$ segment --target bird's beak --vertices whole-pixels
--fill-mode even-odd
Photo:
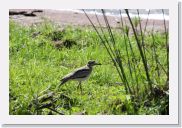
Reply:
[[[95,65],[101,65],[101,63],[95,63]]]

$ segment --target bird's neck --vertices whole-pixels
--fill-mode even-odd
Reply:
[[[87,64],[87,67],[91,69],[93,68],[93,67]]]

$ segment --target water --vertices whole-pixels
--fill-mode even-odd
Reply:
[[[113,9],[106,9],[105,11],[110,14],[113,15],[119,15],[119,10]],[[162,11],[162,9],[151,9],[150,12],[150,14],[163,14]],[[139,9],[139,13],[142,14],[146,14],[147,15],[149,11],[149,9]],[[93,10],[95,9],[85,9],[85,11],[90,12],[95,12],[95,11],[99,13],[101,13],[101,10],[99,9]],[[129,9],[130,14],[133,14],[137,15],[137,10],[135,9]],[[165,14],[165,15],[169,15],[169,10],[167,9],[163,9]],[[125,14],[125,10],[123,9],[121,9],[121,13],[124,14]]]
[[[163,18],[163,14],[162,9],[152,9],[151,8],[150,13],[148,17],[149,9],[139,9],[139,13],[141,18],[144,19],[148,19],[146,18],[152,19],[156,19],[163,20],[165,17],[165,20],[169,20],[169,11],[168,9],[164,9],[163,12],[164,10],[164,16]],[[120,14],[119,10],[113,9],[107,9],[105,10],[106,14],[106,15],[115,16],[120,16]],[[98,15],[102,15],[102,14],[101,10],[88,9],[84,10],[88,13],[96,14],[95,13],[95,11]],[[138,13],[136,9],[129,9],[129,13],[131,17],[138,17]],[[124,9],[122,9],[121,12],[122,16],[125,17],[127,16]]]
[[[140,18],[145,19],[152,19],[163,20],[165,17],[165,20],[169,20],[169,10],[167,9],[163,9],[164,13],[164,15],[163,17],[162,9],[151,9],[150,12],[149,17],[148,15],[149,9],[139,9]],[[119,10],[113,9],[105,9],[106,15],[111,16],[120,17],[120,13]],[[102,13],[100,9],[83,9],[89,14],[94,14],[96,13],[98,15],[102,15]],[[138,14],[136,9],[129,9],[129,13],[131,17],[138,17]],[[84,12],[80,9],[69,9],[66,11],[72,11],[80,13],[82,13]],[[123,17],[127,17],[127,16],[124,9],[121,9],[121,13]]]

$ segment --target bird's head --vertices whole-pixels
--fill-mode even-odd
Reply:
[[[90,60],[87,65],[87,66],[91,67],[97,65],[101,65],[101,64],[93,60]]]

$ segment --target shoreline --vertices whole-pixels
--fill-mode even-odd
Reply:
[[[34,12],[35,16],[30,17],[32,16],[16,15],[10,15],[9,18],[10,19],[21,24],[26,26],[30,26],[35,24],[39,24],[47,20],[62,26],[68,25],[77,26],[91,26],[91,24],[87,18],[84,13],[82,13],[66,10],[57,10],[45,9],[47,10],[42,10],[42,12]],[[148,21],[147,30],[151,30],[153,26],[153,23],[155,23],[154,26],[155,30],[158,31],[164,31],[164,21],[162,20],[155,20],[149,19]],[[111,16],[107,16],[107,18],[111,27],[115,28],[120,27],[120,17]],[[88,14],[90,18],[97,27],[99,26],[98,22],[94,14]],[[11,9],[10,11],[16,12],[20,12],[22,11],[29,12],[31,15],[31,11],[33,11],[33,9]],[[105,27],[105,22],[102,15],[97,15],[100,22],[103,27]],[[142,19],[141,26],[144,27],[146,23],[147,20],[146,19]],[[128,25],[129,25],[128,19],[127,17],[123,17],[123,21]],[[169,22],[170,21],[166,20],[166,27],[169,28]]]
[[[167,21],[169,20],[169,15],[164,14],[164,16],[163,18],[163,14],[160,14],[150,13],[148,17],[148,13],[146,14],[140,14],[142,13],[139,14],[141,19],[144,20],[146,20],[148,18],[150,20],[164,20],[165,17],[166,22]],[[78,9],[67,9],[65,10],[61,9],[57,9],[57,11],[65,11],[79,13],[84,14],[84,12]],[[106,16],[108,16],[120,18],[120,14],[115,14],[115,13],[105,11],[107,12],[105,12]],[[102,13],[97,11],[96,12],[94,11],[88,11],[87,9],[85,10],[87,14],[95,15],[95,12],[98,16],[102,16]],[[131,12],[129,12],[129,14],[131,18],[138,17],[138,14],[135,14]],[[127,15],[125,13],[121,13],[121,15],[124,17],[122,18],[127,18]],[[91,10],[93,10],[92,8]]]

